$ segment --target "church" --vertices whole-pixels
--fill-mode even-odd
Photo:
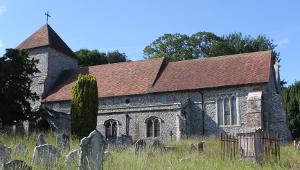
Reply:
[[[162,58],[84,67],[79,67],[75,54],[49,25],[45,24],[20,44],[17,48],[28,50],[29,56],[39,60],[38,67],[40,72],[33,77],[33,83],[31,89],[41,97],[39,101],[32,102],[33,110],[43,109],[52,114],[43,118],[53,130],[70,132],[70,102],[72,97],[71,90],[76,81],[79,74],[91,74],[96,78],[98,86],[99,106],[97,118],[97,129],[108,139],[113,140],[128,136],[134,140],[140,139],[151,140],[157,139],[164,141],[173,139],[177,140],[192,136],[202,136],[218,135],[222,132],[234,134],[253,132],[259,129],[272,132],[279,132],[282,139],[290,139],[290,134],[287,124],[287,116],[283,109],[283,104],[281,95],[279,69],[278,64],[272,56],[272,51],[265,51],[182,61],[169,62]]]

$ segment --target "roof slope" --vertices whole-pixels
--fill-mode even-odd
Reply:
[[[78,70],[69,71],[62,75],[55,88],[46,99],[48,101],[54,101],[71,100],[71,88],[76,80],[79,73],[86,74],[91,74],[95,76],[97,80],[99,97],[105,97],[122,96],[144,94],[151,93],[201,89],[250,84],[265,83],[269,81],[269,75],[272,58],[271,55],[271,51],[266,51],[260,52],[242,54],[208,58],[165,63],[163,58],[140,61],[128,62],[85,67]]]
[[[68,46],[59,36],[48,24],[46,24],[40,28],[25,40],[19,45],[16,47],[19,49],[31,49],[40,47],[44,47],[48,46],[53,48],[71,57],[75,57],[76,56],[74,53]]]
[[[59,81],[54,89],[46,99],[47,101],[64,100],[71,100],[71,88],[75,83],[77,79],[78,74],[90,74],[96,77],[98,88],[98,97],[104,97],[119,96],[130,95],[143,94],[148,93],[148,90],[151,86],[155,80],[162,64],[164,59],[162,57],[157,59],[147,60],[143,61],[127,62],[111,64],[93,66],[80,68],[79,70],[70,70],[66,72],[61,76]]]
[[[204,59],[200,59],[188,60],[176,62],[170,62],[165,69],[153,88],[149,91],[153,92],[170,91],[186,90],[190,90],[208,88],[213,88],[227,86],[233,86],[237,85],[246,84],[261,83],[268,82],[269,78],[269,74],[271,62],[271,51],[266,51],[264,52],[258,52],[224,56],[219,57],[215,57]]]

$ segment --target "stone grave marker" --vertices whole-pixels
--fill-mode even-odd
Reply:
[[[19,160],[14,160],[10,161],[4,164],[3,169],[4,170],[32,170],[32,167],[28,165],[23,161]]]
[[[18,154],[23,154],[27,153],[27,146],[26,145],[21,143],[22,144],[17,144],[15,148],[15,153]]]
[[[146,144],[145,140],[141,139],[140,139],[136,141],[135,146],[135,152],[136,154],[140,153],[145,150],[146,146]]]
[[[58,148],[65,149],[70,149],[70,137],[64,133],[60,133],[62,134],[58,134],[56,137],[56,144]]]
[[[79,165],[79,170],[98,170],[103,169],[104,151],[106,147],[107,144],[103,136],[99,131],[95,130],[90,133],[88,137],[83,137],[85,138],[81,139],[80,145],[80,149],[79,160],[80,160]]]
[[[37,146],[47,144],[47,143],[44,138],[44,135],[43,134],[39,134],[37,138],[36,145]]]
[[[7,147],[3,145],[0,145],[0,166],[5,163],[11,160],[11,148]]]
[[[199,152],[203,152],[204,150],[204,141],[202,141],[198,143],[197,146],[197,151]]]
[[[48,144],[43,144],[45,145],[36,146],[34,150],[33,157],[33,164],[40,164],[46,167],[54,167],[57,165],[59,157],[60,157],[60,153],[59,149],[52,145]]]
[[[68,167],[73,166],[79,167],[79,149],[74,149],[76,150],[72,150],[71,153],[70,151],[66,157],[65,162]]]

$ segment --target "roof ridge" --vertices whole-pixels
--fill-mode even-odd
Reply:
[[[217,56],[202,58],[193,59],[185,60],[170,62],[171,63],[187,62],[190,61],[199,61],[210,60],[214,60],[222,58],[222,60],[224,56],[224,58],[227,57],[225,58],[232,57],[239,57],[247,55],[249,55],[250,58],[250,54],[253,58],[254,55],[251,54],[262,53],[266,53],[270,52],[271,54],[272,50],[263,50],[265,51],[260,51],[252,52],[244,53],[232,54]]]

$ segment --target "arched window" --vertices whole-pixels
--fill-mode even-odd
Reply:
[[[147,124],[147,137],[152,137],[153,133],[153,124],[152,120],[148,120],[146,124]]]
[[[149,137],[159,137],[160,135],[161,129],[160,131],[161,124],[160,126],[161,120],[159,118],[155,117],[151,117],[147,119],[146,118],[145,124],[146,122],[146,136]]]
[[[156,137],[160,136],[160,123],[158,119],[155,119],[154,122],[154,137]]]
[[[230,125],[230,111],[229,104],[229,100],[230,99],[226,98],[224,100],[224,124],[226,125]]]
[[[237,123],[237,116],[236,101],[236,97],[234,96],[232,96],[230,100],[231,106],[231,123],[232,125],[236,125]]]
[[[217,109],[218,123],[219,125],[223,125],[224,121],[223,120],[223,103],[222,99],[218,99],[217,102]]]
[[[229,99],[229,97],[221,98],[217,99],[217,105],[216,103],[217,109],[217,119],[218,125],[237,125],[238,123],[238,119],[237,104],[237,100],[235,96],[231,96]]]
[[[117,121],[113,119],[110,119],[104,122],[105,129],[105,132],[106,138],[117,138],[117,134],[118,126],[119,125],[118,121]]]

